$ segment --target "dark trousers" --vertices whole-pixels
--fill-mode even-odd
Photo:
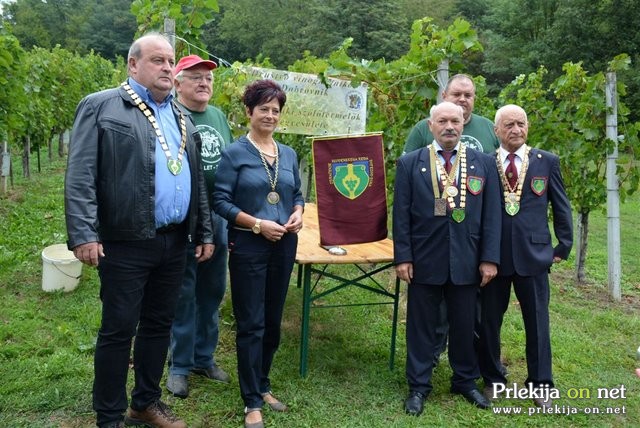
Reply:
[[[126,386],[132,341],[135,334],[135,343],[133,353],[135,381],[131,399],[131,407],[137,410],[144,410],[161,396],[160,381],[169,344],[169,334],[174,311],[184,272],[186,239],[184,230],[179,229],[172,232],[158,235],[153,239],[138,241],[103,242],[105,257],[100,259],[98,269],[101,282],[100,295],[102,302],[102,320],[97,340],[94,363],[93,407],[97,414],[97,424],[102,425],[108,422],[121,420],[128,404]]]
[[[528,374],[526,381],[536,384],[547,384],[553,386],[549,321],[549,304],[550,292],[547,272],[535,276],[523,277],[518,275],[504,276],[498,276],[490,283],[481,289],[482,310],[480,340],[480,368],[486,386],[496,383],[506,383],[506,379],[501,371],[500,354],[501,343],[500,334],[504,314],[508,308],[512,283],[521,309],[526,335],[526,355]]]
[[[447,308],[446,303],[443,298],[439,308],[440,313],[439,318],[439,323],[436,329],[436,350],[434,354],[434,364],[437,364],[441,355],[446,349],[448,338],[448,332],[449,328],[447,318]],[[480,291],[478,288],[478,295],[476,307],[476,317],[474,327],[474,347],[477,351],[479,346],[478,342],[479,338],[480,326],[481,306]]]
[[[431,379],[433,368],[433,356],[438,344],[437,328],[440,314],[439,307],[444,298],[447,306],[447,317],[449,325],[449,360],[453,373],[451,380],[451,388],[453,392],[466,392],[477,387],[474,381],[480,376],[474,346],[474,328],[477,293],[477,285],[456,285],[449,283],[443,285],[417,284],[409,284],[408,288],[406,337],[407,349],[407,358],[406,373],[409,389],[428,395],[432,389]]]
[[[241,396],[247,408],[260,408],[264,403],[261,394],[271,390],[269,374],[274,356],[280,342],[282,316],[297,247],[297,235],[286,232],[280,241],[273,243],[261,236],[249,232],[233,229],[229,230],[229,267],[233,309],[237,326],[236,339],[238,374]]]
[[[434,360],[434,364],[438,363],[440,356],[446,350],[448,338],[449,328],[447,317],[447,308],[446,301],[443,299],[440,304],[438,309],[439,311],[439,319],[438,323],[436,327],[436,346],[433,358]]]

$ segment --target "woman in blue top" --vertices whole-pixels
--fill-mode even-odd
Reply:
[[[275,411],[286,411],[287,407],[272,395],[269,374],[272,362],[280,341],[280,327],[285,300],[297,248],[297,234],[301,229],[304,204],[296,154],[290,147],[278,143],[272,138],[287,98],[281,87],[271,80],[260,80],[248,85],[242,98],[250,124],[248,134],[240,138],[224,152],[216,173],[213,200],[214,211],[229,221],[229,269],[233,308],[237,326],[236,344],[240,390],[245,406],[245,427],[258,428],[263,426],[261,408],[265,402]]]

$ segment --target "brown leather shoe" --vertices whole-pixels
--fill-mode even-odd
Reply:
[[[124,419],[125,425],[130,426],[143,425],[154,428],[187,428],[186,423],[182,420],[175,416],[168,406],[159,400],[150,405],[148,408],[143,411],[138,411],[131,408],[128,409]]]

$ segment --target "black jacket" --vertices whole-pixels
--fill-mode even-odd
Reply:
[[[156,233],[154,209],[155,205],[155,156],[156,136],[152,126],[123,88],[113,88],[87,96],[78,105],[71,137],[65,183],[65,212],[68,236],[68,245],[70,249],[87,242],[115,240],[140,240],[153,238]],[[197,243],[214,243],[206,188],[200,158],[201,139],[191,121],[187,120],[187,141],[186,150],[191,173],[191,190],[187,232],[189,241]],[[179,116],[174,104],[174,115]]]

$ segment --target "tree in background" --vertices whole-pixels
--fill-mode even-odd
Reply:
[[[399,58],[408,48],[410,22],[398,3],[386,0],[310,0],[303,2],[296,0],[284,0],[268,3],[249,0],[221,0],[221,18],[206,26],[202,39],[209,50],[231,62],[267,57],[276,67],[283,68],[302,58],[305,52],[318,57],[324,57],[339,48],[345,39],[352,38],[350,54],[357,58],[393,60]]]
[[[396,2],[399,6],[401,12],[410,23],[418,19],[422,19],[427,17],[432,18],[434,23],[440,27],[443,28],[451,24],[456,17],[457,12],[457,6],[455,1],[447,0],[398,0]]]
[[[79,1],[59,0],[53,0],[45,2],[41,0],[22,0],[3,5],[3,25],[9,24],[12,33],[27,50],[35,46],[50,48],[58,44],[67,47],[66,38],[68,29],[66,23],[69,12],[74,6],[79,7]]]
[[[460,14],[471,21],[478,32],[481,41],[485,48],[483,56],[472,68],[474,74],[481,74],[486,78],[491,90],[495,95],[517,75],[530,73],[543,64],[548,73],[545,78],[548,84],[563,73],[563,65],[568,61],[576,63],[581,62],[585,70],[595,73],[605,70],[609,61],[619,54],[627,53],[634,61],[627,70],[620,71],[620,78],[625,80],[629,87],[629,93],[626,100],[631,107],[631,118],[637,121],[640,116],[640,15],[638,0],[458,0],[456,8]]]
[[[47,0],[18,0],[12,3],[5,4],[2,13],[2,25],[16,37],[24,48],[30,49],[34,46],[49,49],[59,45],[65,49],[82,55],[89,54],[92,50],[104,57],[115,61],[118,55],[125,57],[137,27],[135,17],[130,11],[132,0]]]
[[[175,33],[180,38],[176,40],[175,47],[176,58],[179,58],[190,53],[191,45],[201,50],[205,48],[202,39],[204,25],[213,20],[219,9],[217,0],[134,0],[131,5],[131,12],[137,18],[138,28],[136,37],[150,31],[164,31],[164,19],[173,19],[175,23]],[[202,56],[208,56],[198,52]]]
[[[91,0],[83,3],[85,11],[81,20],[78,25],[81,48],[79,53],[86,54],[92,51],[107,59],[114,61],[119,57],[126,58],[135,33],[137,29],[135,16],[130,11],[132,0]]]

